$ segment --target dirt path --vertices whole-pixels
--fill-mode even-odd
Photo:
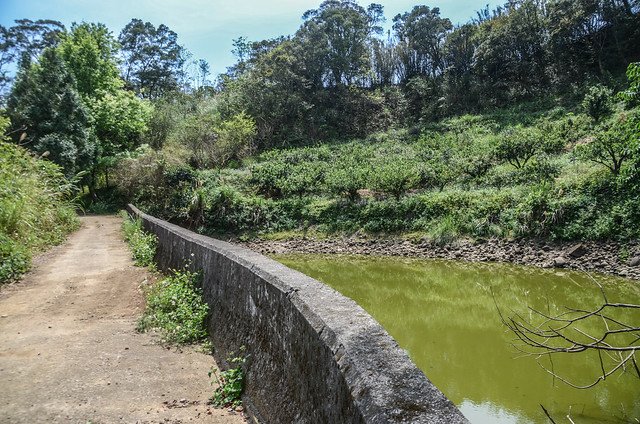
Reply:
[[[47,255],[21,283],[1,289],[0,295],[0,423],[241,423],[244,419],[236,413],[207,407],[206,402],[212,391],[207,375],[214,362],[210,356],[188,349],[180,352],[157,345],[152,335],[135,333],[135,323],[143,308],[139,285],[150,276],[145,270],[134,267],[127,249],[120,236],[120,219],[116,217],[82,217],[82,228],[72,235],[68,241]]]

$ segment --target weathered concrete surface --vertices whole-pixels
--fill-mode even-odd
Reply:
[[[323,284],[264,256],[241,247],[202,236],[145,214],[130,206],[130,212],[142,218],[144,227],[159,237],[157,260],[162,268],[182,268],[188,258],[193,269],[202,270],[204,294],[211,307],[210,328],[218,361],[245,345],[248,356],[245,401],[263,423],[463,423],[468,422],[457,409],[424,375],[410,360],[407,355],[376,321],[354,302]]]
[[[165,348],[156,343],[152,334],[140,334],[135,331],[136,320],[142,312],[145,302],[138,286],[146,280],[154,278],[145,269],[134,266],[120,232],[121,218],[104,216],[81,217],[82,227],[67,242],[48,253],[36,263],[35,269],[17,284],[2,287],[0,291],[0,424],[67,423],[79,424],[90,423],[243,423],[243,416],[205,405],[213,390],[206,372],[215,364],[212,358],[189,347],[181,351]]]

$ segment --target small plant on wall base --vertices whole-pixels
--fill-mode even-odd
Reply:
[[[155,235],[146,233],[142,228],[142,224],[140,219],[132,219],[125,211],[121,211],[120,215],[123,219],[122,228],[124,240],[128,243],[134,260],[137,266],[155,268],[154,258],[157,246],[157,238]]]
[[[227,360],[234,367],[220,372],[215,369],[211,369],[208,374],[211,379],[213,376],[212,384],[216,383],[217,387],[209,402],[216,407],[227,407],[236,408],[242,405],[241,397],[244,389],[244,373],[243,366],[246,362],[246,358],[243,354],[245,349],[244,346],[240,348],[240,355],[235,357],[233,352]]]
[[[137,329],[142,332],[152,328],[160,331],[165,342],[181,345],[197,343],[206,340],[207,334],[206,320],[209,312],[208,304],[204,301],[199,284],[201,274],[185,270],[179,271],[174,270],[169,276],[150,288],[147,294],[147,304],[144,314],[138,323]]]

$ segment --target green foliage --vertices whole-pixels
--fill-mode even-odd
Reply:
[[[146,267],[153,267],[157,244],[157,238],[155,235],[146,233],[142,228],[141,219],[131,219],[125,211],[120,214],[123,219],[122,228],[124,239],[128,244],[131,250],[134,261],[137,266]]]
[[[202,291],[199,285],[201,277],[199,273],[184,271],[173,271],[171,275],[151,286],[147,294],[147,303],[145,311],[138,323],[138,331],[145,331],[152,328],[160,330],[165,342],[180,344],[190,344],[203,341],[207,336],[207,326],[206,321],[209,309],[202,296]]]
[[[0,233],[0,283],[8,282],[16,280],[24,273],[28,271],[30,267],[31,257],[30,253],[25,247],[13,241],[1,232]]]
[[[235,115],[228,120],[223,121],[219,126],[217,130],[218,139],[215,147],[216,162],[223,166],[227,164],[232,160],[239,160],[249,155],[253,150],[253,141],[256,135],[256,125],[252,118],[242,111],[240,114]]]
[[[597,85],[589,88],[589,89],[582,103],[582,106],[586,114],[592,118],[595,122],[599,122],[604,118],[611,114],[613,110],[613,90],[601,85]]]
[[[638,105],[640,98],[640,62],[635,62],[628,65],[626,73],[629,83],[629,87],[625,90],[619,93],[618,94],[619,98],[625,102],[629,108]]]
[[[144,22],[139,19],[132,19],[119,34],[118,40],[122,48],[122,54],[124,58],[124,74],[127,84],[135,90],[137,94],[145,98],[158,98],[177,89],[179,85],[179,79],[185,59],[185,49],[178,44],[176,33],[162,23],[156,27],[149,22]]]
[[[0,140],[0,283],[17,279],[24,272],[28,270],[32,254],[52,245],[62,242],[67,234],[78,227],[78,221],[74,210],[73,197],[76,188],[63,176],[59,167],[47,161],[35,158],[23,148]],[[0,116],[0,134],[4,133],[8,123],[4,118]]]
[[[269,197],[278,197],[282,195],[283,190],[282,183],[288,172],[289,166],[285,163],[278,160],[255,164],[251,169],[251,178],[250,182],[255,186],[258,192]]]
[[[378,36],[383,11],[378,4],[366,9],[351,1],[325,1],[317,8],[306,13],[304,23],[294,35],[261,41],[239,43],[238,63],[224,76],[222,86],[224,101],[231,111],[246,110],[257,123],[259,144],[267,147],[300,144],[332,138],[365,137],[370,134],[408,123],[422,126],[445,116],[517,106],[522,102],[557,102],[556,97],[573,105],[581,87],[591,81],[607,81],[612,75],[615,79],[627,65],[624,59],[636,57],[635,47],[640,41],[637,9],[632,3],[583,0],[543,2],[523,0],[479,11],[477,19],[455,28],[437,7],[418,6],[393,18],[393,32],[384,42]],[[607,112],[610,94],[603,87],[594,87],[587,106],[598,119]]]
[[[624,113],[614,119],[602,127],[588,143],[579,146],[578,153],[584,158],[603,165],[609,169],[613,175],[618,175],[623,168],[623,166],[637,154],[637,148],[640,131],[640,112],[636,111],[631,113]]]
[[[248,160],[243,168],[212,171],[165,167],[156,155],[156,168],[150,165],[146,155],[127,163],[127,173],[138,184],[136,202],[153,213],[206,233],[233,233],[244,238],[259,235],[267,237],[271,234],[392,233],[416,232],[442,244],[460,237],[541,237],[567,239],[598,238],[633,238],[638,231],[632,223],[636,214],[633,207],[634,189],[639,183],[635,155],[639,142],[633,130],[638,124],[633,110],[603,123],[602,128],[627,134],[632,155],[624,161],[618,176],[607,176],[581,154],[594,131],[586,115],[574,115],[558,108],[536,113],[524,108],[488,115],[466,116],[441,122],[415,139],[405,133],[378,134],[368,139],[308,147],[270,150]]]
[[[246,357],[242,356],[245,347],[241,347],[240,356],[235,356],[232,352],[227,361],[232,367],[227,370],[220,372],[214,369],[210,370],[208,374],[209,378],[214,377],[212,384],[215,382],[217,386],[210,401],[213,406],[221,408],[226,407],[236,408],[242,404],[241,398],[244,388],[244,379],[245,373],[243,367],[246,361]]]
[[[518,169],[523,168],[533,157],[544,149],[544,136],[540,130],[533,128],[513,127],[503,131],[496,146],[496,156],[499,160],[506,161]]]
[[[38,64],[30,65],[25,64],[20,70],[8,101],[8,112],[13,128],[18,130],[15,134],[18,139],[26,129],[26,140],[34,151],[41,155],[48,151],[47,157],[63,168],[65,175],[69,177],[91,167],[96,150],[95,136],[91,126],[91,117],[77,90],[74,78],[68,71],[57,49],[45,49]]]
[[[195,168],[202,168],[227,165],[231,161],[238,161],[249,155],[253,150],[253,143],[256,133],[255,123],[252,118],[243,112],[236,114],[225,120],[221,114],[219,104],[215,99],[205,98],[196,101],[196,110],[188,112],[184,120],[169,133],[168,137],[173,138],[180,143],[188,147],[191,154],[190,161]]]
[[[327,189],[332,193],[339,196],[345,196],[352,201],[356,200],[359,196],[358,191],[367,187],[373,169],[352,157],[343,158],[333,165],[331,171],[327,173],[326,180]]]
[[[242,37],[233,43],[238,63],[221,75],[215,89],[206,86],[207,65],[199,62],[196,86],[188,87],[187,53],[178,43],[177,34],[161,23],[158,27],[135,18],[122,30],[117,42],[104,24],[74,24],[68,33],[56,21],[17,21],[15,27],[0,30],[0,86],[8,81],[3,66],[23,56],[8,103],[14,139],[63,167],[67,177],[83,171],[94,211],[124,200],[135,201],[147,211],[200,231],[248,234],[283,232],[421,232],[442,243],[461,237],[534,237],[578,238],[637,237],[635,204],[640,186],[640,147],[637,109],[616,116],[612,92],[602,84],[590,87],[585,97],[580,88],[599,80],[613,86],[626,67],[630,87],[619,96],[631,110],[637,101],[640,65],[624,61],[636,56],[640,36],[636,3],[598,0],[516,1],[479,11],[475,20],[456,27],[434,7],[418,6],[395,17],[389,38],[381,39],[383,8],[375,3],[365,8],[350,0],[327,0],[305,14],[300,29],[292,36],[252,42]],[[17,223],[11,206],[0,212]],[[146,241],[139,241],[143,256],[150,256]],[[118,77],[118,58],[122,58],[123,81]]]
[[[398,199],[409,190],[415,188],[418,182],[418,176],[412,163],[408,163],[402,159],[392,160],[388,159],[374,165],[375,171],[372,176],[372,188],[391,195]]]
[[[57,50],[64,61],[66,70],[74,77],[75,85],[92,119],[91,126],[98,140],[94,155],[89,167],[83,169],[92,171],[93,180],[89,182],[93,190],[99,184],[95,179],[98,173],[105,175],[105,185],[109,186],[109,171],[114,167],[118,153],[135,149],[140,144],[141,136],[147,128],[147,123],[152,113],[151,106],[137,97],[134,93],[124,90],[124,82],[119,76],[117,55],[119,46],[110,31],[102,24],[81,23],[72,25],[70,32],[63,35]]]
[[[112,92],[100,93],[99,97],[88,99],[87,102],[95,122],[95,131],[101,142],[101,153],[103,157],[112,157],[121,152],[133,150],[140,145],[141,136],[147,129],[147,124],[153,111],[151,105],[137,98],[132,92],[121,90]]]
[[[115,40],[110,32],[104,24],[83,23],[78,24],[74,23],[69,32],[63,34],[57,48],[66,65],[66,69],[74,76],[77,90],[85,99],[95,97],[97,93],[112,93],[123,86],[123,82],[119,77],[116,58],[118,48]]]
[[[420,162],[417,166],[420,186],[427,188],[435,188],[442,190],[463,173],[468,172],[474,174],[483,172],[485,158],[483,154],[465,154],[470,148],[477,149],[481,147],[481,143],[474,143],[473,146],[460,144],[451,134],[443,135],[432,133],[424,133],[418,141],[417,151]]]

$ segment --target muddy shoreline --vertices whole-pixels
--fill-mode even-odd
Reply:
[[[239,243],[263,254],[281,254],[294,253],[317,254],[347,254],[447,259],[474,262],[503,262],[547,268],[561,268],[603,273],[640,280],[640,240],[625,243],[613,242],[556,243],[545,241],[492,239],[484,241],[473,241],[461,240],[449,245],[441,246],[425,241],[414,242],[400,239],[360,239],[346,238],[329,240],[299,239],[278,241],[264,240],[253,240]]]

